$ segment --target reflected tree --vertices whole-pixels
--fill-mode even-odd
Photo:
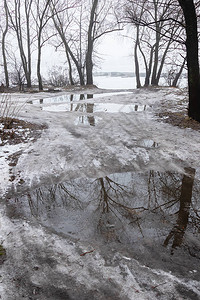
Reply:
[[[51,212],[57,207],[74,207],[79,208],[81,207],[81,203],[77,197],[73,185],[61,183],[59,184],[55,184],[49,187],[47,186],[42,187],[37,189],[33,192],[31,193],[27,193],[25,197],[27,198],[30,210],[31,215],[37,218],[42,216],[43,215],[47,215]]]
[[[187,168],[186,170],[185,168],[186,173],[183,177],[182,181],[180,198],[179,199],[180,203],[180,207],[178,212],[178,216],[176,224],[171,231],[167,237],[164,242],[164,246],[168,245],[170,240],[173,238],[172,248],[172,252],[173,254],[173,250],[182,245],[183,239],[188,223],[192,198],[192,192],[194,181],[195,173],[195,169],[191,168]]]
[[[91,114],[87,116],[88,121],[91,126],[95,126],[95,119],[93,114],[94,112],[94,103],[87,103],[87,107],[86,110],[88,114]],[[93,99],[93,95],[92,94],[88,94],[87,97],[87,99]]]
[[[164,246],[168,246],[172,239],[172,251],[182,244],[186,228],[190,229],[192,225],[196,226],[198,233],[200,222],[198,199],[195,204],[196,190],[197,186],[194,182],[195,170],[191,168],[187,168],[184,175],[169,172],[163,173],[152,171],[142,175],[133,173],[121,174],[114,174],[109,176],[101,177],[95,180],[83,178],[40,188],[26,195],[31,214],[36,217],[42,219],[47,218],[59,220],[60,209],[66,209],[61,213],[62,219],[71,222],[70,217],[70,209],[72,209],[77,218],[89,219],[93,227],[98,229],[102,236],[108,240],[122,241],[127,236],[129,240],[140,235],[145,238],[149,230],[149,225],[151,229],[150,235],[155,242],[163,243],[163,237],[166,233],[166,228],[170,231],[164,242]],[[23,205],[25,206],[25,200],[23,197]]]
[[[143,207],[139,207],[131,205],[130,204],[128,199],[133,198],[134,194],[133,186],[125,185],[121,184],[107,176],[106,177],[97,179],[96,182],[97,185],[95,189],[99,193],[97,197],[99,204],[100,214],[98,226],[100,232],[105,235],[107,239],[111,239],[115,238],[117,241],[121,241],[117,235],[116,231],[115,224],[118,219],[123,228],[123,232],[126,233],[126,224],[136,224],[143,237],[142,229],[140,223],[140,213],[146,209]]]

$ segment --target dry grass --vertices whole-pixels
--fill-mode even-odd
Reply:
[[[22,103],[22,104],[16,101],[14,102],[11,97],[11,95],[5,94],[3,94],[0,98],[0,123],[3,124],[3,129],[11,129],[12,127],[13,119],[15,119],[18,117],[19,113],[21,110],[26,104],[26,102]]]
[[[0,144],[2,147],[5,143],[12,144],[17,144],[22,142],[25,143],[32,139],[32,141],[36,140],[40,135],[41,131],[47,127],[44,125],[40,125],[34,124],[18,119],[19,113],[23,109],[27,102],[20,103],[17,101],[13,101],[11,95],[3,94],[0,98]]]
[[[185,114],[187,113],[181,112],[164,112],[158,114],[161,119],[165,122],[181,128],[191,128],[191,129],[199,131],[200,129],[200,123],[190,118]]]

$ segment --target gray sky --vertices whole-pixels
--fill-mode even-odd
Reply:
[[[133,46],[131,40],[122,36],[118,33],[113,33],[103,36],[97,49],[100,59],[98,62],[98,67],[99,68],[95,67],[95,71],[103,71],[107,72],[111,71],[120,72],[134,72],[133,53]],[[54,48],[47,45],[42,49],[43,56],[42,63],[43,74],[46,76],[49,70],[54,66],[63,66],[63,62],[67,59],[66,58],[65,54],[59,51],[55,52]]]
[[[100,63],[102,72],[103,71],[117,71],[132,72],[134,71],[133,56],[133,48],[131,40],[127,38],[125,38],[119,35],[119,33],[111,33],[113,34],[109,34],[102,39],[100,44],[98,48],[98,52],[101,54],[102,60]]]

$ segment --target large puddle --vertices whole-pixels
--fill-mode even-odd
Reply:
[[[109,93],[93,94],[69,94],[56,96],[42,99],[39,99],[31,100],[27,103],[32,104],[53,104],[66,102],[65,103],[71,102],[75,102],[88,99],[97,99],[103,97],[108,97],[116,95],[122,95],[131,94],[131,92],[117,92],[113,93]]]
[[[69,181],[57,184],[43,186],[27,193],[19,197],[8,199],[7,210],[9,217],[18,218],[24,218],[34,220],[58,233],[63,233],[77,238],[84,241],[88,240],[121,243],[137,247],[145,242],[151,248],[159,246],[168,248],[172,254],[175,248],[183,247],[187,247],[191,255],[200,258],[200,213],[199,190],[199,180],[195,179],[195,170],[191,168],[185,169],[187,175],[169,172],[161,173],[162,172],[151,171],[144,173],[118,173],[96,179],[82,178]]]
[[[71,103],[73,104],[61,104],[44,106],[42,109],[46,111],[59,112],[71,111],[71,112],[92,113],[103,112],[114,113],[118,113],[120,112],[125,113],[129,113],[142,111],[146,111],[148,106],[146,105],[126,104],[106,103],[79,103],[75,104]]]
[[[115,93],[93,94],[79,94],[63,95],[50,98],[40,99],[27,102],[30,104],[41,104],[43,110],[53,112],[70,112],[93,113],[103,112],[114,113],[118,113],[120,112],[125,113],[140,112],[145,111],[150,107],[147,105],[140,105],[136,103],[132,104],[127,104],[107,103],[109,102],[101,103],[92,103],[87,101],[103,97],[106,99],[110,96],[117,95],[121,95],[131,93],[129,92],[122,92],[120,93]]]

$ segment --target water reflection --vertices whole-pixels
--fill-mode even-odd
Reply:
[[[190,211],[192,202],[192,192],[194,181],[195,174],[195,170],[191,168],[187,168],[185,171],[187,172],[187,175],[184,175],[182,180],[180,198],[179,196],[180,207],[179,205],[178,215],[177,219],[176,224],[170,232],[164,242],[164,246],[168,245],[170,240],[173,239],[172,248],[172,252],[173,254],[173,249],[180,247],[183,241],[183,239],[189,220]]]
[[[116,241],[122,243],[135,244],[142,243],[150,239],[153,246],[159,244],[170,248],[172,251],[183,244],[187,244],[187,238],[185,240],[185,234],[187,230],[187,237],[194,234],[198,239],[200,232],[200,211],[198,181],[194,179],[195,175],[195,170],[187,167],[185,175],[169,172],[163,173],[152,171],[143,174],[132,173],[114,174],[93,180],[85,178],[70,181],[49,186],[44,186],[24,195],[17,199],[10,200],[8,207],[8,213],[13,212],[13,206],[15,213],[13,216],[21,214],[29,218],[35,218],[40,222],[58,232],[62,232],[73,235],[81,239],[97,239],[102,238],[106,241]]]
[[[101,119],[102,118],[92,115],[94,116],[89,116],[89,115],[87,116],[83,115],[81,116],[80,116],[76,119],[74,123],[76,124],[74,125],[86,125],[95,126]]]
[[[88,99],[92,96],[91,98],[95,98],[96,99],[102,97],[107,97],[115,95],[124,95],[132,93],[130,92],[116,92],[114,93],[110,93],[92,94],[68,94],[51,97],[48,98],[31,100],[27,103],[32,104],[49,104],[64,103],[62,102],[68,103],[73,101],[76,102],[81,100]]]
[[[113,95],[117,93],[106,93],[104,94],[81,94],[61,95],[56,97],[41,99],[39,99],[28,101],[29,104],[41,104],[46,105],[41,108],[46,111],[63,112],[61,111],[78,112],[88,113],[105,112],[114,113],[121,112],[125,113],[138,112],[146,111],[149,107],[148,105],[128,104],[106,103],[87,103],[86,101],[92,99]],[[121,92],[116,95],[123,94],[128,94],[128,92]],[[90,123],[91,123],[95,120],[91,120]],[[91,116],[88,118],[92,118]],[[94,126],[96,125],[91,125]]]
[[[42,109],[46,111],[63,112],[67,111],[82,112],[87,112],[88,108],[88,106],[92,108],[94,114],[95,113],[99,112],[118,113],[120,112],[125,113],[129,113],[146,111],[148,107],[149,106],[143,105],[127,104],[107,103],[73,103],[69,104],[64,104],[52,105],[44,106]]]

